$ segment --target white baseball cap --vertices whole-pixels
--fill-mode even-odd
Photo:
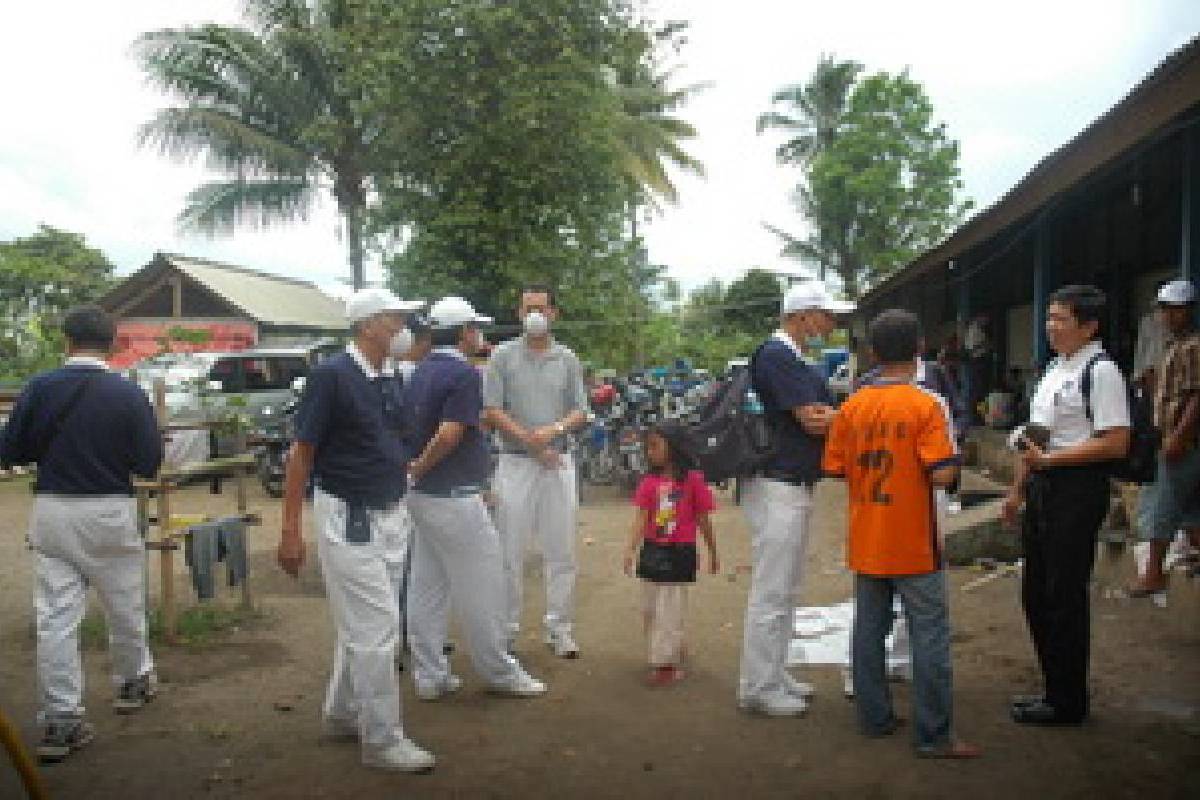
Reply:
[[[1181,279],[1169,282],[1163,285],[1159,291],[1157,298],[1158,304],[1173,305],[1185,305],[1197,302],[1197,293],[1193,284],[1189,280]]]
[[[854,310],[856,306],[853,302],[834,299],[819,280],[809,280],[789,286],[784,296],[781,307],[781,314],[787,314],[809,310],[823,310],[832,314],[841,314],[848,313]]]
[[[355,292],[346,300],[346,317],[351,324],[367,319],[377,314],[388,312],[413,312],[423,307],[423,301],[416,300],[408,301],[398,298],[391,292],[380,287],[370,287]]]
[[[462,325],[473,324],[487,324],[494,322],[492,318],[479,314],[468,301],[463,298],[455,296],[449,296],[439,300],[430,308],[428,315],[434,328],[450,328]]]

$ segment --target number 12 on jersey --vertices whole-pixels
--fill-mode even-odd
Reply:
[[[887,505],[892,504],[892,495],[885,491],[885,486],[892,473],[894,465],[894,457],[891,451],[882,449],[861,452],[857,458],[857,466],[864,470],[863,480],[861,485],[860,502]]]

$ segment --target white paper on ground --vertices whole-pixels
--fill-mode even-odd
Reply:
[[[854,614],[854,601],[846,601],[832,606],[797,607],[794,616],[794,638],[790,641],[787,662],[789,666],[817,664],[848,667],[850,659],[850,640]],[[885,642],[889,670],[909,663],[909,657],[894,657],[894,635],[889,634]],[[900,613],[898,604],[895,609]]]

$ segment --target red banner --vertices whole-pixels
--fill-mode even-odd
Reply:
[[[146,358],[164,352],[188,353],[199,352],[235,352],[254,347],[258,340],[256,324],[248,321],[191,321],[182,319],[159,322],[124,320],[118,321],[113,356],[109,362],[113,368],[124,369]]]

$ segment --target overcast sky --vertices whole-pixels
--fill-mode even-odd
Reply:
[[[778,257],[779,242],[761,223],[801,231],[801,225],[787,198],[799,174],[773,163],[778,135],[755,136],[754,122],[776,88],[808,78],[822,52],[862,62],[870,70],[909,70],[931,96],[937,115],[960,142],[966,193],[982,208],[1000,196],[1036,163],[1116,102],[1165,56],[1200,32],[1200,0],[1011,0],[1002,4],[954,0],[836,0],[651,0],[663,17],[693,21],[678,83],[712,82],[683,112],[700,132],[687,148],[706,164],[707,178],[680,177],[680,202],[648,226],[649,256],[690,288],[712,277],[733,278],[750,266],[795,269]],[[173,221],[187,191],[206,177],[200,165],[179,164],[135,147],[135,130],[164,100],[146,86],[129,55],[129,45],[141,31],[201,21],[238,22],[239,0],[44,0],[38,3],[9,3],[0,16],[0,84],[0,240],[31,233],[40,222],[83,233],[126,273],[144,264],[155,250],[178,251],[334,285],[349,272],[331,203],[317,210],[307,222],[215,239],[179,233]]]

